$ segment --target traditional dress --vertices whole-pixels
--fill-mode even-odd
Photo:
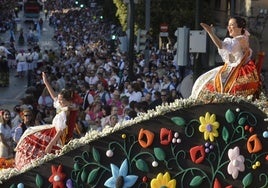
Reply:
[[[68,113],[67,109],[61,108],[59,108],[60,106],[57,99],[54,102],[54,107],[59,111],[53,119],[52,124],[50,125],[42,125],[28,128],[24,133],[21,138],[15,150],[16,150],[15,163],[16,168],[19,169],[32,163],[45,155],[45,150],[48,145],[55,135],[56,135],[57,131],[64,130],[64,133],[67,128],[67,117]],[[54,153],[62,147],[65,143],[65,138],[66,134],[63,134],[61,138],[52,148],[52,149],[51,153]]]
[[[11,142],[12,140],[11,127],[7,125],[4,126],[4,124],[0,123],[0,135],[1,133],[3,137],[7,144],[11,147],[12,147],[12,142]],[[9,153],[8,150],[9,150],[7,146],[6,148],[6,144],[5,146],[0,140],[0,158],[8,158],[13,157],[13,153]]]
[[[215,68],[207,72],[202,75],[195,81],[190,98],[196,98],[201,97],[209,92],[215,93],[216,92],[221,94],[226,93],[234,95],[240,95],[245,96],[252,95],[256,93],[260,86],[260,80],[255,64],[251,59],[252,50],[248,46],[248,36],[244,35],[242,35],[232,38],[225,38],[222,44],[222,49],[217,49],[222,58],[225,63],[224,65]]]

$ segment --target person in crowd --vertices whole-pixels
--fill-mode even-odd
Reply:
[[[151,92],[147,92],[144,97],[142,101],[147,102],[148,106],[152,103],[153,99],[152,101],[152,93]]]
[[[22,105],[18,104],[14,106],[13,109],[13,117],[11,121],[13,128],[12,132],[13,130],[14,132],[14,129],[22,123],[22,117],[21,115],[22,111],[21,106]]]
[[[5,87],[9,86],[9,74],[10,70],[8,62],[6,50],[8,49],[4,48],[6,47],[0,46],[0,87]]]
[[[108,84],[109,82],[109,88],[118,89],[119,85],[116,78],[114,77],[112,77],[110,78]]]
[[[99,81],[98,82],[102,83],[102,87],[103,86],[105,90],[107,90],[109,86],[108,82],[105,78],[104,73],[101,71],[102,72],[98,72],[97,75]],[[100,69],[102,70],[104,69]]]
[[[7,54],[8,64],[9,62],[9,68],[12,69],[16,69],[17,65],[16,58],[17,50],[14,43],[10,43],[10,45],[8,49],[9,52],[11,52]]]
[[[76,127],[78,120],[78,116],[80,112],[80,108],[83,103],[83,98],[79,95],[78,90],[79,89],[74,86],[70,86],[69,90],[71,91],[72,101],[72,109],[70,106],[70,114],[68,120],[68,131],[66,137],[66,143],[70,141],[70,140],[74,138],[74,132],[76,132]]]
[[[104,116],[101,118],[101,125],[102,129],[106,126],[110,124],[111,116],[114,115],[118,115],[118,107],[116,106],[111,106],[111,108],[110,115]],[[118,116],[118,122],[120,118]]]
[[[92,106],[88,109],[86,111],[85,121],[87,122],[88,126],[90,129],[101,130],[101,119],[103,116],[102,105],[100,101],[95,101]]]
[[[38,67],[46,66],[49,62],[48,50],[47,49],[43,51],[45,52],[42,53],[42,63],[40,63],[40,65]]]
[[[153,75],[151,80],[152,82],[153,87],[155,91],[160,91],[160,80],[156,71]]]
[[[53,105],[53,100],[50,95],[47,88],[45,86],[41,94],[38,99],[38,107],[39,111],[42,111],[47,108],[51,108]]]
[[[175,87],[172,82],[171,77],[172,76],[167,75],[163,75],[163,80],[161,84],[160,85],[160,90],[167,89],[165,90],[171,91],[175,89]]]
[[[135,109],[138,115],[140,115],[142,113],[146,113],[149,108],[148,107],[149,105],[147,101],[142,101],[138,103],[137,102]]]
[[[140,102],[142,99],[143,94],[142,93],[138,84],[139,83],[133,83],[129,85],[128,86],[128,92],[127,96],[129,97],[129,103],[133,101]]]
[[[12,158],[14,153],[14,145],[12,139],[12,128],[11,119],[11,115],[10,111],[5,109],[0,111],[0,158],[4,158],[9,159],[7,158]]]
[[[98,81],[97,86],[97,92],[96,92],[99,97],[100,97],[102,104],[102,105],[106,105],[108,101],[109,100],[111,99],[111,95],[110,94],[108,90],[107,92],[107,88],[106,90],[102,82],[100,81]]]
[[[161,92],[161,97],[162,105],[169,104],[171,102],[171,98],[170,94],[171,94],[169,90],[167,89],[162,89]]]
[[[94,84],[92,85],[98,84],[96,83],[100,80],[99,79],[97,75],[95,71],[94,73],[94,70],[89,70],[87,74],[84,79],[85,79],[85,80],[89,85]]]
[[[17,54],[16,58],[17,64],[17,73],[16,77],[18,77],[23,78],[28,67],[27,66],[26,59],[27,53],[24,52],[24,50],[22,50]]]
[[[20,32],[19,36],[18,41],[19,46],[23,46],[25,42],[24,33],[22,28],[20,31]]]
[[[84,82],[80,87],[81,91],[80,95],[83,99],[82,107],[82,111],[83,109],[84,111],[93,104],[94,100],[94,98],[92,94],[91,95],[91,91],[87,82]]]
[[[128,68],[124,68],[122,75],[120,79],[119,85],[121,86],[124,85],[124,84],[128,79],[129,81]]]
[[[121,95],[119,90],[117,89],[116,88],[112,94],[111,98],[107,101],[107,105],[113,106],[117,106],[118,108],[118,114],[121,115],[123,114],[123,109],[122,102],[120,96]]]
[[[245,96],[255,94],[259,87],[260,82],[255,64],[251,59],[252,50],[250,49],[249,42],[249,35],[250,35],[246,29],[246,19],[236,16],[229,19],[227,28],[228,36],[223,41],[219,39],[213,31],[213,27],[201,22],[201,25],[208,34],[218,49],[218,51],[222,58],[225,63],[221,66],[215,68],[205,73],[198,78],[195,82],[192,91],[191,98],[197,98],[207,93],[226,93],[234,95],[241,95]]]
[[[38,100],[37,109],[38,111],[35,118],[35,125],[41,125],[46,124],[45,118],[46,120],[50,115],[51,110],[53,107],[53,100],[50,95],[46,87],[44,87],[42,92],[40,96],[39,95]]]
[[[56,73],[56,78],[55,91],[59,92],[63,89],[65,88],[66,84],[66,80],[64,78],[63,74],[59,72]]]
[[[14,128],[13,136],[13,140],[15,143],[16,144],[18,143],[21,137],[26,130],[30,127],[34,126],[34,119],[32,110],[28,109],[24,109],[22,112],[21,117],[22,115],[22,123],[18,125],[18,126]]]
[[[130,117],[131,109],[129,108],[125,108],[123,112],[122,119],[122,121],[126,120],[130,120],[132,118]]]
[[[57,113],[54,118],[51,125],[42,125],[33,127],[26,130],[18,143],[16,149],[15,147],[16,152],[15,159],[15,167],[19,170],[37,160],[42,157],[48,153],[54,153],[58,150],[65,144],[68,127],[67,122],[68,124],[68,117],[73,106],[72,97],[72,91],[64,89],[57,96],[54,92],[50,87],[51,87],[47,80],[45,72],[43,74],[43,80],[45,84],[52,96],[54,100],[54,106],[57,110]]]
[[[153,100],[154,98],[154,94],[155,90],[153,85],[152,80],[150,76],[146,76],[145,81],[145,88],[147,92],[147,93],[151,93],[152,97]]]
[[[27,72],[27,85],[28,87],[33,86],[34,82],[33,84],[34,80],[34,68],[33,55],[34,57],[33,50],[30,48],[29,47],[28,52],[26,55]]]
[[[109,117],[109,122],[107,124],[108,126],[113,127],[119,122],[119,118],[117,114],[114,114]]]
[[[164,62],[160,62],[157,67],[155,71],[155,72],[159,78],[162,78],[166,73],[166,69],[165,71],[166,65]]]
[[[154,99],[149,105],[149,109],[155,109],[157,105],[158,106],[162,104],[161,93],[158,91],[157,90],[154,94]]]

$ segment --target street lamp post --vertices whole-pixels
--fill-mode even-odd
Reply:
[[[145,29],[148,33],[150,29],[150,14],[151,4],[151,0],[146,0],[145,7]],[[149,47],[147,46],[144,51],[146,66],[147,67],[149,66],[149,62],[150,56]]]
[[[136,0],[126,0],[123,2],[128,3],[128,11],[129,21],[129,38],[128,55],[128,60],[129,64],[128,71],[128,75],[130,80],[133,81],[135,77],[133,69],[134,65],[134,31],[135,13],[135,4],[137,2]],[[135,1],[135,3],[134,2]]]

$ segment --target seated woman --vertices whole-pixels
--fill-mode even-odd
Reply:
[[[42,157],[48,153],[54,153],[58,150],[65,144],[68,127],[68,117],[70,113],[70,109],[72,109],[72,92],[68,90],[62,90],[57,97],[53,98],[54,102],[54,106],[57,110],[57,113],[54,118],[51,125],[42,125],[28,128],[24,133],[18,143],[15,149],[16,153],[15,160],[15,166],[18,170],[28,165]],[[43,78],[46,84],[46,80],[43,74]]]
[[[251,59],[252,51],[249,46],[249,39],[248,41],[249,34],[245,28],[246,26],[246,22],[244,18],[238,17],[233,17],[229,19],[227,28],[229,37],[226,38],[222,41],[217,37],[213,31],[212,26],[208,26],[207,24],[201,23],[201,25],[205,30],[208,34],[218,49],[218,51],[225,63],[224,65],[215,68],[207,72],[202,75],[195,81],[190,98],[198,98],[203,96],[208,93],[227,93],[233,95],[247,96],[255,94],[258,90],[260,86],[260,81],[255,64]]]

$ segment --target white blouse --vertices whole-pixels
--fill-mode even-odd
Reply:
[[[238,65],[241,61],[244,56],[245,50],[248,49],[250,50],[250,54],[247,59],[248,60],[250,60],[252,52],[252,51],[246,44],[248,44],[248,37],[244,35],[239,35],[239,36],[232,38],[225,38],[223,42],[222,43],[222,49],[218,49],[218,51],[223,61],[229,65],[230,67],[234,67]],[[241,44],[245,44],[246,46],[242,46]],[[241,41],[242,39],[242,43]]]
[[[67,126],[66,124],[67,120],[67,116],[66,111],[67,113],[67,108],[64,107],[62,108],[59,103],[57,98],[55,98],[54,103],[55,104],[53,104],[56,109],[58,113],[55,116],[52,121],[52,125],[54,125],[57,131],[62,130],[64,130]]]

